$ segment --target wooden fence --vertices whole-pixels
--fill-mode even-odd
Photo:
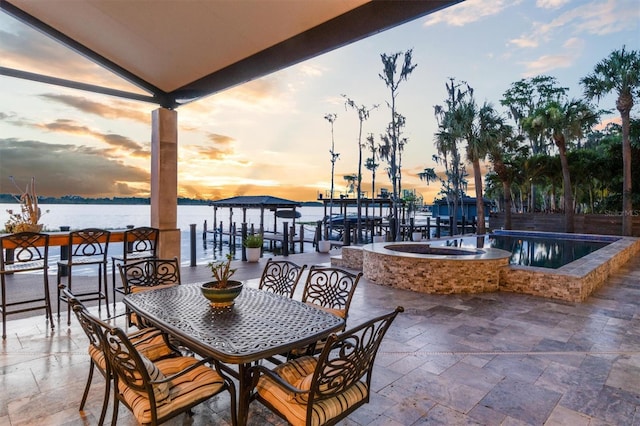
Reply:
[[[622,216],[610,215],[600,215],[590,214],[586,215],[578,214],[575,216],[574,233],[610,235],[622,235]],[[564,232],[565,228],[565,218],[563,214],[529,213],[517,214],[512,214],[512,230],[519,230],[542,231],[551,232]],[[504,228],[505,215],[502,211],[501,213],[491,213],[489,220],[490,228],[494,230]],[[633,237],[640,237],[640,216],[633,216],[632,233]]]

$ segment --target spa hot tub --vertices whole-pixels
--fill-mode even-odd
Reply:
[[[425,293],[449,294],[456,293],[475,293],[499,291],[500,270],[508,266],[510,253],[504,250],[491,248],[473,249],[454,247],[432,247],[427,243],[398,242],[396,243],[374,243],[363,246],[362,263],[364,276],[375,283]]]

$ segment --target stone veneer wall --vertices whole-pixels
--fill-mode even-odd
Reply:
[[[512,266],[501,271],[500,280],[500,290],[564,300],[574,302],[581,302],[587,299],[591,293],[601,286],[611,274],[640,252],[640,239],[632,238],[624,238],[556,270],[540,268]]]
[[[425,293],[473,293],[501,290],[563,300],[571,302],[582,302],[606,281],[608,277],[640,252],[640,238],[623,238],[586,256],[558,269],[512,266],[508,266],[508,259],[498,263],[493,260],[451,260],[439,259],[434,263],[419,258],[375,253],[373,258],[359,246],[343,246],[341,258],[332,257],[332,265],[364,271],[364,276],[377,284],[385,285]],[[382,256],[393,257],[386,262]]]
[[[343,246],[341,253],[342,258],[340,262],[341,266],[352,269],[362,270],[363,266],[363,253],[362,246]]]
[[[423,293],[449,294],[456,293],[476,293],[497,291],[499,289],[500,271],[508,266],[509,258],[482,260],[409,257],[364,251],[362,264],[364,276],[375,283]]]

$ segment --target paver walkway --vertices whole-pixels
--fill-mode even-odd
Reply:
[[[584,303],[570,303],[517,294],[495,293],[476,295],[424,295],[377,285],[362,280],[356,292],[348,323],[355,324],[401,305],[405,308],[388,333],[376,361],[371,402],[352,414],[342,425],[592,425],[640,425],[640,257],[636,256]],[[88,370],[87,340],[74,318],[70,327],[66,327],[66,314],[62,317],[52,334],[48,328],[42,315],[9,320],[7,341],[0,343],[0,425],[75,425],[96,424],[101,405],[103,379],[96,374],[85,412],[79,412],[78,408]],[[167,424],[229,425],[228,398],[223,395],[197,407],[192,420],[181,415]],[[252,403],[249,419],[251,425],[285,424],[257,403]],[[289,256],[296,263],[319,264],[330,262],[327,254],[309,253]],[[208,277],[207,267],[183,268],[183,282],[203,281]],[[243,264],[237,274],[240,279],[257,278],[262,270],[264,259],[258,264]],[[125,408],[120,408],[119,425],[136,424]],[[83,281],[74,277],[74,286]],[[125,308],[118,302],[118,312]]]

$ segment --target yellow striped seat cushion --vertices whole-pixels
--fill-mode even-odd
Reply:
[[[136,293],[145,291],[162,289],[167,288],[173,287],[178,285],[178,283],[173,283],[169,284],[165,284],[153,286],[141,286],[131,285],[129,288],[131,293]]]
[[[104,352],[100,349],[96,347],[91,343],[88,347],[88,352],[91,358],[96,365],[104,372],[106,369],[106,365]]]
[[[174,354],[173,349],[167,345],[163,337],[157,329],[150,328],[128,335],[136,347],[138,351],[152,361],[154,361]],[[91,344],[88,347],[88,352],[93,361],[102,371],[106,370],[105,356],[102,350]],[[157,335],[153,336],[154,332]]]
[[[135,345],[137,350],[143,354],[152,361],[155,361],[165,357],[170,356],[175,354],[174,350],[166,343],[165,339],[159,330],[155,328],[147,328],[129,335],[131,342]]]
[[[324,307],[311,302],[304,302],[308,305],[321,310],[335,315],[339,317],[344,319],[347,315],[347,311],[344,309],[339,309]]]
[[[205,366],[199,366],[193,370],[169,382],[169,398],[157,405],[157,414],[159,418],[187,406],[191,405],[194,401],[203,400],[217,393],[224,385],[224,381],[218,373],[212,369]],[[132,409],[134,415],[139,422],[144,424],[152,422],[151,411],[149,398],[134,391],[120,382],[120,390],[128,404]],[[155,364],[166,377],[173,375],[198,362],[193,357],[177,357],[157,361]]]
[[[295,394],[284,389],[267,376],[262,376],[259,380],[256,388],[258,393],[286,418],[292,426],[305,425],[308,399],[300,394]],[[353,405],[365,399],[368,394],[368,388],[364,382],[357,382],[356,384],[337,396],[315,402],[313,406],[312,425],[320,425],[337,416]],[[309,375],[312,375],[317,360],[313,357],[305,356],[280,365],[274,369],[283,379],[295,387],[304,386],[309,387],[310,383]]]

